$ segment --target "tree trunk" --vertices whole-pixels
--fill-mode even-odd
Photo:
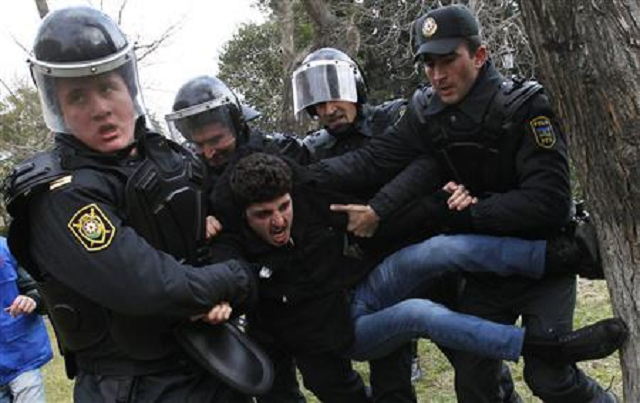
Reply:
[[[35,0],[36,5],[41,19],[45,17],[48,13],[49,12],[49,8],[47,2],[47,0]]]
[[[632,335],[621,352],[625,402],[640,402],[640,241],[638,237],[640,217],[640,4],[638,0],[587,1],[581,0],[527,0],[520,2],[527,31],[538,60],[545,86],[550,94],[571,142],[572,155],[582,187],[598,228],[608,284],[615,313],[626,321]]]
[[[280,109],[279,127],[284,131],[302,134],[306,131],[306,124],[297,120],[294,115],[293,110],[293,99],[291,79],[292,74],[298,64],[305,55],[296,53],[294,5],[294,0],[272,0],[272,8],[281,34],[280,43],[283,77],[282,103]]]

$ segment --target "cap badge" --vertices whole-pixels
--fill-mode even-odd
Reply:
[[[424,20],[422,31],[423,35],[427,38],[430,38],[437,30],[438,26],[434,18],[430,17],[429,17]]]

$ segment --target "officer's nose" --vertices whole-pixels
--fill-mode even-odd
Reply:
[[[91,113],[94,119],[100,119],[110,115],[111,111],[111,102],[107,99],[99,94],[94,92],[90,92],[87,96],[89,97],[89,101],[91,106]]]
[[[430,78],[431,80],[436,82],[441,80],[446,77],[446,70],[441,66],[437,63],[434,63],[432,67],[431,65],[430,72]]]

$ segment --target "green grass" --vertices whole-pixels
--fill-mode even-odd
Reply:
[[[432,343],[422,340],[419,344],[421,365],[425,376],[415,384],[419,402],[430,403],[447,403],[456,401],[453,389],[453,372],[446,359]],[[611,308],[606,284],[602,281],[580,281],[578,299],[575,318],[575,326],[580,327],[611,316]],[[44,368],[47,390],[47,401],[51,403],[64,403],[73,401],[71,397],[72,383],[66,379],[62,359],[57,354],[53,361]],[[622,394],[622,379],[618,355],[615,354],[603,360],[579,364],[579,367],[606,387],[612,384],[612,389],[620,398]],[[516,389],[526,402],[540,402],[532,396],[522,379],[522,364],[515,365],[510,364],[516,385]],[[362,373],[364,378],[368,378],[367,364],[356,364],[357,369]],[[307,394],[308,402],[319,402],[313,396]]]

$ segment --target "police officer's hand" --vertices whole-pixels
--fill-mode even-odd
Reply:
[[[222,229],[222,226],[220,222],[213,216],[207,216],[206,219],[206,239],[210,239],[214,237],[219,234]]]
[[[35,309],[37,304],[33,299],[27,296],[23,295],[18,295],[14,300],[10,306],[5,308],[5,312],[8,312],[11,316],[15,318],[20,315],[24,315],[32,313]]]
[[[213,307],[210,311],[205,314],[192,317],[191,320],[201,320],[210,324],[218,324],[226,322],[231,316],[232,310],[228,302],[221,302],[221,303]]]
[[[376,212],[368,205],[358,205],[350,204],[346,205],[336,204],[329,206],[333,212],[344,212],[348,214],[349,220],[347,230],[348,231],[359,237],[372,237],[377,229],[380,219]]]
[[[461,211],[478,202],[477,198],[472,196],[469,192],[464,185],[453,182],[449,182],[442,188],[447,192],[452,194],[447,201],[447,204],[450,210],[456,210]]]

